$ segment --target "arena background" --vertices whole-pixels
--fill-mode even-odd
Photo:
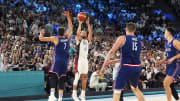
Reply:
[[[180,39],[180,0],[85,0],[13,0],[0,0],[0,74],[0,101],[13,101],[36,100],[47,99],[49,91],[48,80],[48,70],[53,59],[53,52],[54,46],[50,43],[40,42],[38,38],[40,29],[45,28],[47,32],[46,35],[56,35],[58,27],[63,26],[67,29],[67,23],[66,18],[61,14],[65,10],[72,12],[73,32],[70,51],[70,59],[68,69],[68,76],[65,88],[65,100],[71,100],[72,87],[74,76],[73,72],[75,52],[76,52],[75,47],[76,33],[78,24],[77,15],[80,12],[85,12],[90,18],[90,23],[93,30],[93,39],[92,44],[89,49],[89,74],[88,85],[89,85],[90,78],[92,73],[101,68],[102,64],[107,53],[118,36],[125,34],[124,30],[126,23],[131,21],[135,23],[137,28],[136,35],[142,40],[143,46],[142,56],[141,56],[143,67],[139,83],[139,87],[143,90],[145,95],[164,94],[163,84],[162,84],[165,73],[165,64],[161,64],[159,67],[155,67],[155,63],[164,57],[164,31],[166,26],[173,26],[176,31],[175,38]],[[87,99],[108,98],[112,98],[112,84],[113,82],[112,77],[113,65],[109,65],[105,76],[100,78],[99,83],[105,82],[108,85],[105,91],[96,91],[95,89],[88,86],[87,91]],[[125,96],[133,96],[127,85]],[[84,22],[83,29],[88,28]],[[118,52],[114,58],[119,56]],[[179,85],[177,85],[178,90]],[[79,87],[78,91],[80,91]]]

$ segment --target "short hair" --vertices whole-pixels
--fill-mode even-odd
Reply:
[[[63,27],[59,27],[58,30],[58,35],[63,36],[65,32],[65,28]]]
[[[127,28],[129,32],[134,32],[136,29],[136,27],[134,23],[132,22],[130,22],[126,24],[126,28]]]
[[[173,27],[166,27],[166,30],[173,36],[175,31]]]

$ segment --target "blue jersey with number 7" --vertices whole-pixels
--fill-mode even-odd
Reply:
[[[63,38],[62,37],[58,37],[58,43],[55,47],[54,56],[54,61],[53,59],[52,65],[49,72],[52,73],[54,73],[58,75],[58,77],[63,76],[61,75],[66,75],[67,69],[69,58],[69,46],[70,48],[69,43],[69,39],[67,37]]]
[[[140,56],[141,50],[142,47],[141,42],[136,36],[126,35],[125,38],[125,42],[121,49],[120,48],[121,55],[120,60],[121,58],[121,62],[122,66],[124,64],[141,64]]]

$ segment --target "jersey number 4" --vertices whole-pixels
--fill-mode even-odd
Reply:
[[[133,42],[132,46],[132,50],[135,51],[137,51],[137,42]]]

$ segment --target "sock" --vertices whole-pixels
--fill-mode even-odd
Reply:
[[[59,94],[59,99],[62,99],[63,95],[64,94]]]
[[[82,96],[85,96],[85,90],[82,90],[81,93]]]
[[[55,96],[55,89],[51,89],[50,96]]]

